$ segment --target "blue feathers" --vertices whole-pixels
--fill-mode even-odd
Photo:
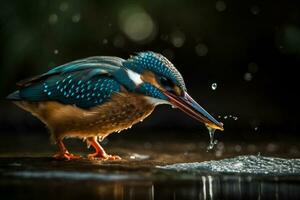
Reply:
[[[70,75],[56,75],[47,79],[44,82],[38,83],[20,90],[20,97],[25,100],[34,101],[48,101],[55,100],[65,104],[73,104],[79,107],[84,108],[88,108],[96,106],[105,102],[110,98],[113,93],[120,91],[120,86],[118,82],[111,78],[104,76],[95,77],[89,80],[82,79],[78,79],[78,74],[74,74]]]
[[[142,74],[146,69],[160,76],[166,77],[183,90],[186,90],[183,78],[171,62],[161,55],[153,52],[143,52],[126,60],[116,57],[104,57],[106,56],[92,57],[74,61],[57,67],[43,74],[22,81],[17,84],[22,88],[6,98],[13,100],[38,101],[57,101],[66,104],[76,105],[76,106],[87,109],[101,104],[108,101],[114,93],[120,92],[121,86],[129,92],[134,92],[160,99],[167,99],[159,89],[149,83],[144,83],[137,85],[128,75],[127,70],[130,69],[137,73]]]
[[[116,81],[112,75],[119,70],[123,59],[114,57],[93,57],[84,59],[65,64],[51,70],[44,74],[20,82],[19,84],[22,88],[18,94],[18,100],[37,101],[58,101],[65,104],[71,104],[83,108],[90,108],[101,104],[107,101],[113,93],[120,91],[120,83]]]
[[[145,83],[141,84],[139,88],[140,92],[148,96],[159,99],[166,100],[167,100],[167,97],[157,88],[151,84],[149,83]]]
[[[148,70],[165,77],[170,79],[171,80],[178,86],[183,90],[186,91],[186,89],[184,81],[181,75],[178,71],[173,65],[170,61],[160,54],[148,51],[149,52],[142,52],[137,55],[132,57],[123,63],[124,66],[135,71],[141,74],[144,70]]]

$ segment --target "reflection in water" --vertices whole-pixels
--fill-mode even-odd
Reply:
[[[172,196],[174,200],[175,199],[296,199],[300,194],[300,187],[299,183],[291,181],[281,181],[276,178],[270,179],[266,181],[250,178],[252,177],[235,177],[231,176],[223,177],[205,176],[201,176],[201,179],[198,181],[175,182],[165,183],[155,183],[155,191],[154,195],[155,199],[171,199]]]
[[[117,184],[111,187],[118,188],[118,190],[111,190],[106,187],[98,186],[108,193],[101,193],[100,197],[114,197],[114,199],[147,199],[151,200],[156,199],[227,199],[248,199],[246,198],[255,199],[294,199],[300,195],[299,189],[300,189],[299,184],[291,183],[284,181],[279,181],[275,178],[267,181],[253,180],[252,178],[230,177],[221,178],[223,177],[202,176],[199,181],[165,182],[150,182],[143,185]],[[119,193],[110,194],[108,191],[118,191]]]
[[[194,175],[193,178],[177,177],[150,180],[140,179],[136,180],[128,179],[109,181],[103,176],[97,180],[77,179],[68,179],[68,176],[63,177],[45,178],[41,177],[37,178],[37,173],[34,179],[25,177],[14,181],[15,176],[0,180],[0,191],[3,197],[22,197],[22,199],[33,199],[41,194],[46,199],[64,199],[81,197],[87,199],[113,199],[118,200],[131,199],[129,200],[138,199],[148,200],[159,199],[296,199],[300,194],[300,184],[296,177],[279,177],[243,176],[221,175]]]

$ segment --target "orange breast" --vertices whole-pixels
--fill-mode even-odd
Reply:
[[[113,95],[111,101],[105,103],[101,105],[88,110],[82,109],[72,105],[65,105],[54,101],[34,103],[24,102],[23,103],[22,107],[34,114],[36,116],[48,126],[54,138],[55,137],[62,138],[67,136],[70,137],[80,137],[80,138],[96,136],[100,136],[104,137],[115,131],[120,131],[128,128],[147,117],[154,110],[154,106],[147,101],[143,96],[131,93],[119,93]]]
[[[121,94],[116,94],[112,97],[112,101],[98,107],[92,109],[91,111],[97,114],[90,118],[90,122],[89,126],[94,132],[105,135],[112,133],[110,132],[119,131],[129,128],[134,124],[142,120],[148,116],[154,110],[154,106],[148,103],[146,99],[143,96],[134,94],[126,93]]]

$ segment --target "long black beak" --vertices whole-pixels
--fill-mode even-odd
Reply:
[[[223,125],[223,123],[219,122],[213,117],[195,101],[185,92],[183,96],[178,96],[174,94],[167,91],[163,92],[169,99],[171,104],[177,107],[192,117],[199,121],[203,123],[208,127],[215,129],[224,130]]]

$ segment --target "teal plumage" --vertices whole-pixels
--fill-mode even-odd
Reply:
[[[136,72],[141,73],[145,70],[149,70],[155,72],[155,74],[157,74],[167,78],[171,80],[178,86],[183,90],[186,91],[186,87],[182,76],[179,72],[170,61],[160,54],[159,54],[149,51],[145,52],[140,52],[137,56],[133,56],[127,60],[123,62],[123,65],[127,68],[129,68]]]
[[[52,76],[41,82],[32,85],[21,90],[19,94],[23,100],[32,101],[56,101],[60,102],[64,104],[68,104],[75,105],[81,108],[90,108],[96,106],[105,102],[110,98],[113,93],[120,91],[120,84],[112,78],[106,76],[100,75],[89,79],[79,78],[84,75],[80,74],[79,77],[78,73],[74,73],[63,75],[56,75]]]
[[[82,108],[90,108],[101,104],[109,100],[112,94],[120,91],[121,84],[129,91],[134,91],[134,90],[155,98],[159,96],[163,99],[167,99],[164,95],[149,84],[143,85],[140,88],[136,89],[133,81],[129,79],[126,72],[126,68],[131,69],[141,74],[145,70],[152,70],[175,81],[182,89],[186,90],[185,87],[182,76],[180,74],[172,64],[162,56],[153,52],[143,52],[126,60],[116,57],[102,56],[96,57],[92,57],[71,62],[57,67],[41,75],[21,81],[17,84],[22,88],[13,94],[13,96],[8,96],[9,99],[18,100],[35,101],[49,101],[54,100],[66,104],[75,105]]]

